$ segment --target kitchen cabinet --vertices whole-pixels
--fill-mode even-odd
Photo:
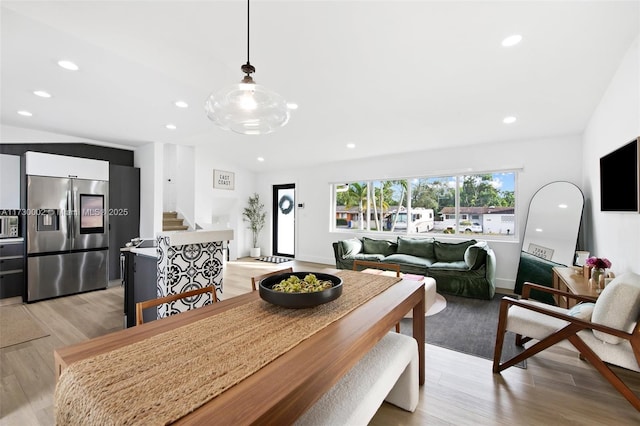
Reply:
[[[136,320],[136,314],[135,307],[136,303],[147,300],[157,298],[157,257],[144,254],[135,253],[124,248],[122,252],[124,260],[123,271],[124,272],[123,283],[125,288],[124,309],[124,322],[125,328],[135,326]],[[149,309],[144,314],[144,321],[149,322],[157,319],[157,316],[153,310]]]
[[[54,177],[73,177],[79,179],[109,181],[109,161],[89,159],[71,156],[50,154],[46,153],[28,151],[25,153],[26,163],[26,175]]]
[[[109,193],[110,211],[109,222],[110,226],[109,233],[109,280],[121,279],[119,263],[120,250],[126,243],[139,236],[140,208],[140,168],[110,164],[109,169]]]
[[[23,295],[24,287],[24,242],[22,238],[0,240],[0,299],[21,296]]]

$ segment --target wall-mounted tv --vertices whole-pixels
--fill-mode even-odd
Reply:
[[[600,159],[600,177],[601,211],[627,211],[640,212],[639,206],[640,192],[640,172],[639,168],[640,158],[640,136],[637,139],[606,155]]]

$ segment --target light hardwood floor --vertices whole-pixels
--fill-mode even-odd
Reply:
[[[420,389],[420,402],[415,413],[407,413],[388,404],[383,405],[371,423],[376,426],[401,425],[570,425],[640,425],[640,414],[607,383],[594,369],[571,352],[553,348],[528,360],[528,369],[511,368],[498,375],[491,374],[491,361],[434,346],[426,345],[426,384]],[[55,386],[52,349],[78,342],[122,328],[123,290],[119,285],[109,289],[29,304],[27,308],[51,336],[0,349],[0,425],[53,425],[53,394]],[[246,259],[226,264],[224,275],[224,299],[250,291],[250,277],[293,265],[295,271],[315,271],[329,266],[296,261],[278,265]],[[640,374],[616,369],[635,392],[640,392]],[[8,303],[20,303],[15,298]]]

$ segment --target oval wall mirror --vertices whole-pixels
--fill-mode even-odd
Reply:
[[[532,198],[529,207],[523,242],[522,251],[526,252],[543,259],[568,266],[573,265],[584,204],[584,197],[582,191],[574,184],[562,181],[549,183],[537,191]]]

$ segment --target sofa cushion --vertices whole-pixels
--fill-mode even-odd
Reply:
[[[434,242],[434,246],[435,256],[437,262],[447,262],[464,261],[464,257],[467,247],[473,245],[478,242],[474,239],[466,241],[459,243],[448,243],[437,241]]]
[[[356,260],[376,261],[380,261],[386,257],[381,254],[369,254],[359,253],[355,255],[354,254],[353,259]]]
[[[343,259],[349,258],[354,256],[362,251],[363,245],[361,239],[356,238],[349,239],[340,241],[342,249],[342,253]]]
[[[411,238],[399,236],[397,240],[397,253],[421,257],[431,259],[435,259],[434,248],[434,238]]]
[[[467,265],[469,269],[477,269],[481,267],[485,263],[486,259],[486,251],[487,243],[482,241],[483,242],[478,242],[468,247],[465,251],[464,256],[464,260]]]
[[[617,277],[607,285],[598,298],[592,314],[592,322],[608,326],[613,328],[631,333],[634,327],[640,313],[640,275],[629,272]],[[598,331],[594,330],[593,333],[595,337],[607,343],[617,344],[625,340],[618,337]]]
[[[406,265],[419,266],[427,268],[431,266],[433,262],[429,259],[421,257],[405,254],[396,253],[388,256],[381,260],[385,263],[394,263],[402,265]]]
[[[382,254],[383,256],[387,256],[396,253],[397,244],[386,240],[370,239],[372,238],[363,237],[363,241],[364,251],[365,254]]]
[[[454,271],[452,270],[459,271],[468,271],[469,269],[465,261],[463,259],[462,261],[440,262],[436,262],[431,265],[429,269],[432,270],[447,270]]]

